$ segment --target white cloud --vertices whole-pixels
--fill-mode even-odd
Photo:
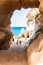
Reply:
[[[15,10],[11,18],[11,27],[26,27],[26,15],[30,10],[30,8],[26,9],[22,8],[21,10]]]

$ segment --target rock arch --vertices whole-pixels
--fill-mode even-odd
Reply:
[[[1,28],[0,29],[2,29],[2,30],[0,30],[2,32],[2,30],[5,30],[5,31],[3,31],[3,33],[8,33],[10,38],[10,33],[11,33],[11,31],[9,33],[8,32],[4,32],[8,30],[9,31],[10,30],[10,24],[11,24],[10,19],[11,18],[12,14],[15,9],[19,9],[20,11],[21,7],[28,8],[28,7],[39,7],[40,11],[42,15],[42,19],[43,19],[43,0],[0,0],[0,26]],[[39,5],[39,4],[41,4]],[[8,43],[9,41],[7,43]],[[41,6],[42,5],[42,6]],[[43,23],[43,22],[42,22]],[[3,29],[2,29],[3,28]],[[11,36],[12,37],[12,36]],[[11,38],[10,39],[11,39]],[[3,40],[3,39],[2,39]],[[6,42],[6,41],[5,42]],[[3,43],[4,44],[4,43]],[[9,46],[9,45],[8,46]]]
[[[14,10],[16,9],[21,9],[21,7],[28,8],[28,7],[38,7],[39,6],[39,1],[38,0],[4,0],[4,1],[3,0],[0,0],[0,27],[3,27],[6,28],[11,22],[10,22],[10,18]],[[2,23],[2,22],[4,22]],[[5,23],[3,24],[3,23]]]

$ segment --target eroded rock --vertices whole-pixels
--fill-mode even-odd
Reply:
[[[9,48],[11,43],[10,42],[10,41],[12,37],[12,35],[11,31],[7,30],[3,28],[0,28],[0,35],[1,33],[0,38],[0,49],[4,49],[2,50],[7,49]]]
[[[26,8],[31,7],[38,7],[39,3],[39,1],[37,0],[3,0],[5,1],[1,0],[0,1],[0,27],[6,27],[11,24],[10,19],[14,10],[17,9],[21,9],[22,7]],[[3,22],[3,23],[2,24],[2,22]]]
[[[43,50],[42,46],[43,48],[42,42],[43,44],[43,41],[41,41],[43,38],[43,34],[39,34],[37,38],[32,42],[31,41],[31,45],[28,47],[27,52],[27,57],[28,65],[35,65],[39,63],[42,63],[43,61],[43,51],[41,50]],[[40,60],[39,58],[40,56]]]

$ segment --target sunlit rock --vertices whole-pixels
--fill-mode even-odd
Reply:
[[[24,36],[24,31],[25,33],[24,29],[25,28],[23,28],[18,36],[18,38],[23,38]]]
[[[42,26],[41,30],[43,33],[43,0],[38,0],[40,1],[39,10],[40,8],[41,18],[41,26]]]
[[[43,50],[39,52],[33,52],[30,56],[30,65],[37,65],[39,63],[43,63]]]
[[[30,47],[29,45],[27,51],[27,55],[28,65],[36,65],[42,63],[43,63],[43,43],[42,45],[43,41],[43,34],[39,34],[37,38],[32,42],[31,43]]]
[[[38,65],[43,65],[43,63],[38,63],[40,64],[35,64]]]
[[[23,0],[0,0],[0,27],[4,28],[8,30],[11,30],[8,28],[11,23],[10,19],[12,15],[14,10],[19,9],[20,10],[23,6],[23,8],[34,7],[38,7],[39,5],[39,1],[37,0],[25,0],[27,1]]]
[[[43,48],[43,38],[40,42],[38,49],[38,51],[41,51]]]
[[[28,14],[27,14],[26,18],[29,20],[34,20],[35,18],[36,17],[40,14],[39,9],[40,8],[32,8]]]
[[[29,38],[34,39],[35,39],[35,38],[37,34],[37,30],[38,32],[41,28],[40,20],[41,16],[38,8],[32,8],[29,13],[28,13],[26,17],[27,19],[26,26],[26,30],[27,30],[29,34]]]

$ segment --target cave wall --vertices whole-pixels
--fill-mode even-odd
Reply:
[[[38,7],[39,3],[39,1],[37,0],[0,0],[0,27],[4,27],[4,28],[8,26],[10,23],[11,25],[10,19],[12,14],[15,9],[21,9],[22,7],[26,8],[31,7]],[[2,24],[2,22],[3,22],[3,23]]]
[[[40,3],[39,8],[42,18],[41,16],[41,26],[43,26],[43,0],[39,0]]]
[[[39,8],[41,15],[41,23],[42,29],[41,27],[43,33],[43,0],[39,0],[40,3]]]
[[[2,29],[2,30],[0,30],[1,32],[3,32],[3,34],[5,33],[5,34],[7,33],[7,34],[9,34],[9,37],[10,37],[10,33],[12,32],[10,31],[10,24],[11,24],[11,21],[10,21],[11,16],[12,16],[13,12],[15,9],[19,9],[20,10],[23,6],[24,8],[28,8],[28,7],[39,7],[41,14],[42,14],[41,24],[43,26],[42,23],[43,23],[43,21],[42,20],[43,20],[43,0],[0,0],[0,29]],[[4,30],[7,32],[4,32]],[[5,40],[5,43],[7,40]],[[9,33],[7,31],[9,31]],[[9,43],[9,41],[7,43]],[[12,37],[12,35],[11,36]],[[2,39],[2,37],[1,38]],[[40,5],[39,5],[40,4]],[[3,28],[3,29],[2,28]],[[7,36],[6,36],[7,37]],[[3,43],[4,44],[4,43]]]

